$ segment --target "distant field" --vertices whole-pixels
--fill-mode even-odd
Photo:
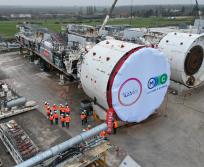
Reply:
[[[151,18],[136,18],[132,19],[132,21],[131,25],[134,27],[155,27],[177,25],[181,23],[193,24],[194,19],[190,17],[185,17],[177,18],[172,20],[167,18],[161,18],[153,17]],[[130,19],[111,19],[109,22],[109,24],[130,24]]]
[[[100,25],[102,22],[102,20],[93,19],[91,20],[83,19],[85,20],[67,19],[50,19],[48,20],[37,20],[39,21],[33,20],[24,20],[0,21],[0,35],[1,35],[7,38],[12,38],[18,30],[17,31],[16,25],[19,24],[24,23],[22,22],[26,21],[39,24],[40,26],[49,28],[51,31],[55,31],[59,32],[61,29],[61,25],[62,25],[70,23],[81,23],[91,25]],[[134,27],[154,27],[163,26],[178,25],[179,23],[183,23],[192,24],[193,22],[193,18],[189,17],[182,17],[171,20],[167,18],[160,18],[153,17],[149,18],[136,18],[132,19],[131,26]],[[124,18],[126,19],[110,19],[108,23],[109,24],[115,25],[130,24],[130,19]]]

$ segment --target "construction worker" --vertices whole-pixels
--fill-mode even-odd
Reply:
[[[113,125],[113,129],[115,135],[118,127],[118,121],[116,120],[114,120]]]
[[[53,124],[54,116],[51,114],[49,118],[49,119],[51,123],[52,126]]]
[[[63,114],[64,114],[64,108],[62,104],[61,103],[59,107],[60,115]]]
[[[47,111],[47,109],[49,106],[50,105],[46,102],[45,101],[44,106],[45,111]]]
[[[83,111],[80,116],[82,122],[82,126],[86,124],[85,123],[86,115]]]
[[[65,125],[65,119],[64,114],[62,114],[60,119],[62,127],[66,126]]]
[[[46,110],[47,114],[47,118],[49,119],[51,114],[51,110],[49,106]]]
[[[101,138],[105,138],[106,136],[106,131],[101,131],[99,135]]]
[[[50,108],[48,103],[46,101],[44,104],[44,111],[47,113]]]
[[[64,108],[64,112],[65,114],[69,114],[70,116],[70,110],[69,106],[67,106]]]
[[[56,104],[55,103],[52,107],[53,112],[54,111],[57,111],[58,108]]]
[[[57,111],[55,111],[53,117],[54,115],[55,123],[57,126],[58,124],[58,115]]]
[[[71,119],[70,115],[68,113],[65,118],[65,123],[67,128],[69,128],[70,123]]]

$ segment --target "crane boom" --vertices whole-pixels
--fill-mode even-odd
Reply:
[[[200,10],[199,5],[197,0],[195,0],[196,2],[196,6],[198,13],[199,19],[203,19],[201,18],[202,16],[202,12]]]
[[[107,22],[110,17],[110,16],[112,13],[115,7],[118,0],[114,0],[114,2],[111,7],[105,18],[101,27],[99,31],[99,35],[100,33],[104,28],[107,23]]]

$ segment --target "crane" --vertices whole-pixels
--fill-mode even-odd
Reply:
[[[194,0],[196,1],[196,7],[198,14],[198,18],[199,16],[198,22],[197,33],[200,34],[201,32],[201,25],[202,17],[202,13],[199,7],[198,0]]]
[[[118,0],[114,0],[114,2],[111,7],[105,18],[101,27],[99,31],[99,34],[101,34],[101,32],[104,28],[107,23],[108,19],[109,19],[111,14],[112,14],[113,10],[115,7]]]
[[[196,8],[198,13],[199,19],[202,19],[202,13],[199,7],[198,1],[196,0],[195,0],[196,2]]]

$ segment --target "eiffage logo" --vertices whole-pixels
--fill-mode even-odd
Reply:
[[[126,80],[120,87],[118,94],[118,99],[120,104],[124,106],[130,106],[136,103],[139,98],[140,98],[142,91],[142,85],[140,81],[136,78],[130,78]]]

